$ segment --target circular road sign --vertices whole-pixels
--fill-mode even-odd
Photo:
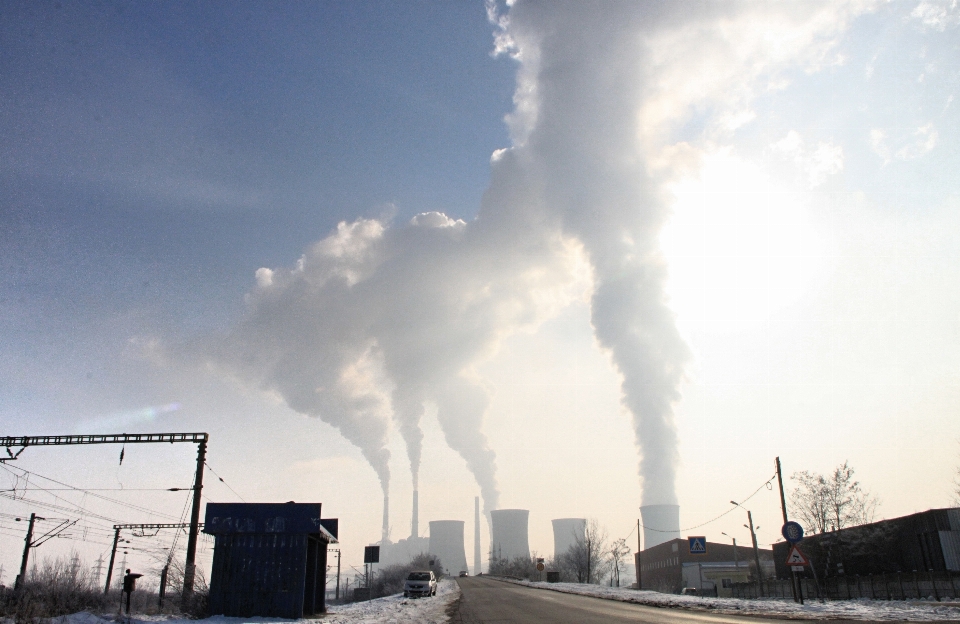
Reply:
[[[794,544],[799,543],[803,538],[804,533],[802,527],[799,523],[792,521],[788,521],[783,526],[781,532],[783,536],[789,543]]]
[[[538,571],[543,571],[545,567],[543,563],[537,563],[536,567]]]

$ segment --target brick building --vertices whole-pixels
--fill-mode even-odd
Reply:
[[[888,520],[806,536],[800,545],[800,549],[811,561],[821,579],[837,576],[878,574],[904,572],[937,572],[960,571],[960,508],[944,508],[931,510]],[[776,543],[773,548],[777,578],[787,578],[790,572],[785,562],[788,550],[787,543]],[[811,574],[808,567],[803,575]]]
[[[751,578],[755,575],[754,551],[752,547],[737,545],[735,554],[733,544],[706,542],[706,554],[691,554],[688,539],[674,539],[644,550],[634,556],[640,571],[641,588],[668,593],[680,593],[689,581],[684,578],[684,564],[696,564],[717,563],[728,564],[731,571],[739,570],[733,563],[739,561],[742,568],[744,561],[748,562]],[[774,568],[773,551],[769,549],[758,549],[765,578],[773,575]]]

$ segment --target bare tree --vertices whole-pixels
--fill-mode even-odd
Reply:
[[[577,535],[574,543],[562,557],[564,567],[568,570],[578,583],[600,583],[609,571],[609,549],[607,531],[600,526],[595,519],[589,519],[586,524],[584,535]]]
[[[626,543],[626,538],[621,538],[613,542],[610,548],[609,554],[610,558],[611,583],[617,587],[620,587],[620,573],[624,569],[627,558],[631,554],[631,549]]]
[[[816,472],[802,471],[793,474],[791,478],[799,483],[791,494],[792,506],[809,533],[822,533],[830,529],[838,529],[873,522],[879,501],[875,496],[864,490],[859,481],[854,480],[854,469],[845,461],[826,476]]]

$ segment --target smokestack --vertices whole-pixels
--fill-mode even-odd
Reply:
[[[529,558],[528,529],[528,510],[514,509],[492,510],[491,513],[493,538],[491,546],[493,556],[503,559],[511,560],[516,557]]]
[[[554,558],[558,558],[569,550],[576,542],[578,538],[582,540],[586,534],[586,519],[580,518],[564,518],[552,520],[554,535]]]
[[[673,539],[680,538],[679,515],[679,505],[647,505],[639,507],[644,527],[644,534],[643,546],[644,550]]]
[[[482,573],[481,564],[481,551],[480,528],[480,498],[478,495],[475,499],[475,521],[474,544],[474,574],[478,575]]]
[[[383,502],[382,536],[381,544],[386,545],[389,541],[389,496],[385,491]]]
[[[467,569],[464,544],[464,522],[455,520],[429,521],[429,550],[430,554],[438,557],[447,574],[454,575]]]
[[[419,531],[418,524],[419,526],[418,511],[418,491],[414,489],[413,494],[413,507],[412,516],[411,533],[411,537],[419,537]]]

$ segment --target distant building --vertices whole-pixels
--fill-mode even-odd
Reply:
[[[737,545],[735,554],[733,544],[706,542],[706,554],[690,554],[688,539],[672,539],[642,551],[634,556],[640,567],[641,588],[668,593],[680,593],[684,587],[695,587],[712,591],[718,585],[717,593],[722,596],[724,588],[729,589],[730,584],[754,578],[756,565],[753,547]],[[764,578],[772,576],[774,572],[773,552],[769,549],[758,549]],[[698,564],[702,567],[705,583],[700,584]]]
[[[811,560],[820,579],[836,576],[876,574],[921,571],[960,571],[960,508],[942,508],[859,526],[804,537],[799,549]],[[777,578],[787,578],[791,574],[786,562],[789,546],[786,542],[774,544],[773,549]],[[808,567],[803,574],[810,575]]]

